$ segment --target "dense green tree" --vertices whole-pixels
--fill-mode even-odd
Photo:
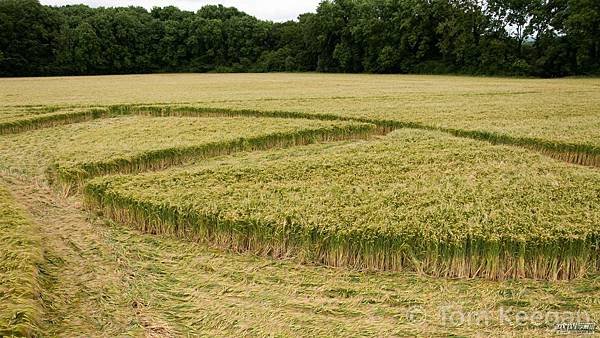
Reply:
[[[48,72],[54,58],[54,47],[56,43],[59,19],[49,8],[41,5],[35,0],[1,0],[0,5],[0,50],[4,56],[0,68],[0,75],[32,75]]]
[[[566,33],[573,43],[575,50],[575,58],[576,68],[586,72],[592,72],[597,71],[600,66],[600,1],[596,0],[570,0],[567,4],[567,13],[564,24]]]
[[[83,21],[74,28],[68,27],[63,28],[59,41],[59,50],[57,62],[66,66],[65,71],[77,74],[92,74],[98,71],[98,67],[104,63],[100,42],[93,27],[88,22]]]
[[[219,5],[208,5],[195,12],[183,11],[175,7],[153,8],[150,12],[140,7],[114,8],[91,8],[83,5],[56,7],[43,6],[36,0],[0,0],[0,76],[19,76],[65,74],[95,74],[167,72],[252,71],[303,71],[401,73],[458,73],[551,76],[600,73],[600,1],[594,0],[324,0],[315,13],[301,14],[297,20],[281,23],[260,20],[236,9]]]
[[[539,0],[488,0],[489,12],[506,27],[510,35],[514,36],[514,39],[517,45],[517,53],[520,58],[522,56],[523,44],[527,39],[531,38],[534,33],[534,25],[531,24],[534,22],[534,14],[539,4]]]
[[[489,22],[482,9],[482,4],[475,0],[453,0],[455,1],[444,2],[440,1],[438,4],[440,12],[446,13],[435,28],[439,38],[438,46],[444,62],[454,69],[468,70],[472,72],[477,72],[485,66],[480,63],[481,59],[481,41],[487,38]]]

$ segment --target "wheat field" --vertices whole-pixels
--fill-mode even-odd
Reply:
[[[557,333],[556,324],[577,322],[600,323],[600,80],[594,78],[522,79],[443,76],[302,74],[178,74],[0,79],[0,256],[0,335],[51,336],[392,336],[545,336]]]

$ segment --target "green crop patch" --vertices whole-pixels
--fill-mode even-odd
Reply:
[[[124,223],[131,223],[148,232],[174,234],[241,251],[249,251],[277,257],[294,256],[304,261],[373,270],[410,270],[438,276],[460,277],[568,279],[599,271],[600,217],[600,173],[594,169],[579,168],[516,148],[492,145],[436,132],[404,129],[396,131],[377,141],[321,145],[235,156],[158,173],[114,176],[92,180],[85,189],[87,204]]]
[[[35,336],[39,334],[42,314],[41,287],[39,280],[39,266],[43,261],[40,235],[35,224],[28,218],[5,189],[0,186],[0,274],[1,278],[0,289],[0,336]]]
[[[264,149],[332,140],[367,137],[377,131],[374,125],[353,122],[268,118],[237,117],[233,118],[177,118],[134,116],[124,116],[34,131],[17,135],[6,135],[0,142],[4,151],[0,153],[5,166],[13,165],[12,169],[32,172],[38,168],[46,166],[48,176],[52,182],[57,182],[69,187],[93,176],[121,172],[127,173],[159,169],[193,159],[209,157],[238,151]]]

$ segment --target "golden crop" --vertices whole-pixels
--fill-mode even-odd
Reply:
[[[305,260],[330,265],[372,269],[420,271],[441,276],[484,276],[489,278],[526,277],[551,279],[576,277],[599,269],[598,262],[600,174],[594,169],[576,168],[513,147],[492,145],[438,133],[405,129],[397,131],[380,140],[330,147],[317,146],[302,150],[272,151],[263,154],[138,176],[116,176],[94,181],[85,189],[91,207],[99,207],[118,220],[133,223],[152,233],[174,233],[230,247],[278,256],[295,255]]]
[[[41,240],[37,226],[28,219],[21,207],[19,207],[5,187],[0,186],[0,244],[0,273],[1,277],[0,290],[0,336],[36,336],[41,324],[42,306],[40,296],[41,288],[38,266],[43,261],[41,245]]]
[[[506,309],[513,314],[540,310],[589,312],[593,323],[599,319],[600,133],[600,81],[594,78],[545,80],[442,76],[303,74],[163,74],[159,75],[0,79],[0,179],[7,190],[0,189],[0,335],[80,336],[109,335],[309,336],[512,335],[544,336],[553,333],[553,322],[522,325],[494,317],[484,326],[470,322],[450,327],[439,310],[451,305],[469,314]],[[406,315],[415,305],[428,315],[417,323],[407,320]],[[53,184],[75,193],[74,197],[54,193]],[[357,268],[335,269],[297,262],[309,262]],[[393,271],[366,274],[357,269]],[[96,214],[81,208],[82,198]],[[275,260],[261,256],[292,258],[296,260]],[[186,240],[154,234],[176,234]],[[567,282],[546,282],[555,279],[574,279]]]

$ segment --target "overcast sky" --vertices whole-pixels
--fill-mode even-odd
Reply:
[[[114,7],[141,6],[150,9],[155,6],[162,7],[173,5],[181,9],[194,11],[207,4],[220,4],[235,7],[258,18],[263,19],[277,21],[283,21],[296,19],[299,14],[310,12],[314,12],[320,0],[41,0],[41,4],[50,5],[85,4],[94,7]]]

